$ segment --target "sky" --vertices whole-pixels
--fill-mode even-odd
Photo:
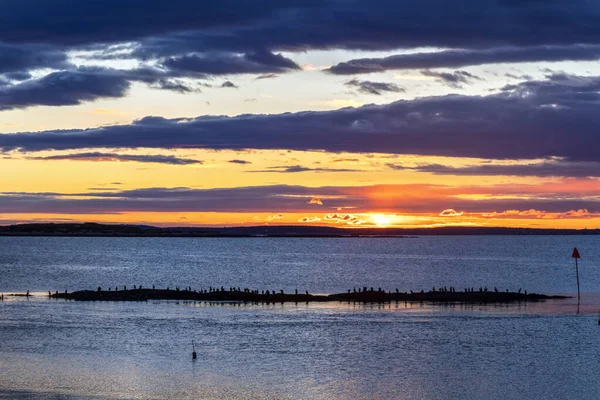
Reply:
[[[433,227],[450,225],[596,229],[600,223],[600,3],[589,0],[400,0],[222,0],[210,3],[187,0],[8,0],[1,2],[0,25],[0,224],[39,222],[92,222],[182,226],[319,225],[346,227]]]

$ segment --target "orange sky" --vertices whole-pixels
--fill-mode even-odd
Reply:
[[[0,221],[4,224],[34,221],[128,223],[167,226],[181,225],[220,226],[295,224],[358,227],[429,227],[449,225],[557,228],[595,228],[600,226],[600,213],[585,209],[585,200],[600,197],[600,182],[594,178],[570,178],[491,176],[455,176],[389,168],[390,161],[408,166],[442,164],[457,167],[468,165],[489,164],[485,160],[376,154],[341,154],[322,152],[177,150],[173,151],[130,151],[115,149],[104,152],[125,155],[165,155],[203,162],[184,165],[122,161],[107,157],[87,157],[75,160],[64,159],[42,160],[49,155],[61,155],[67,152],[39,152],[26,155],[14,153],[0,161],[0,170],[10,172],[2,176],[3,195]],[[287,167],[305,166],[307,171],[283,172]],[[499,164],[520,164],[514,161]]]

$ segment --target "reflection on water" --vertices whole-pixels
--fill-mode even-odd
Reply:
[[[271,304],[263,305],[204,302],[90,303],[50,300],[40,295],[29,299],[13,298],[0,305],[0,398],[67,399],[71,398],[146,399],[352,399],[399,398],[403,399],[492,398],[598,398],[600,386],[596,378],[600,366],[598,336],[600,331],[595,314],[573,314],[573,300],[504,305],[439,305],[415,303],[364,304],[354,303]],[[196,341],[199,358],[195,363],[191,358],[191,340]],[[600,296],[586,295],[585,308],[593,306]]]

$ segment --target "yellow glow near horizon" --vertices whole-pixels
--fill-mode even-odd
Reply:
[[[391,214],[371,214],[370,217],[377,227],[386,227],[390,225],[395,219],[396,216]]]

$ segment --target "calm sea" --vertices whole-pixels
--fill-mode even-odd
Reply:
[[[0,398],[39,399],[446,399],[450,398],[493,399],[600,399],[600,326],[597,322],[600,286],[600,236],[439,236],[402,239],[290,239],[268,238],[240,239],[145,238],[0,238],[0,293],[33,292],[35,298],[7,297],[0,304]],[[344,303],[265,305],[175,302],[123,303],[81,303],[46,299],[44,292],[133,285],[182,287],[237,286],[261,289],[331,293],[364,286],[406,290],[427,290],[434,286],[520,288],[542,293],[572,293],[576,291],[574,263],[570,256],[575,245],[582,255],[580,266],[583,300],[579,315],[574,300],[504,306],[479,306],[408,304],[365,305]],[[199,360],[191,360],[191,340],[195,340]]]

